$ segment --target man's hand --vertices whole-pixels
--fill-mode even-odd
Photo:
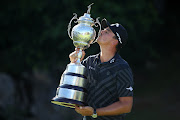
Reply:
[[[85,107],[79,106],[81,107],[76,106],[75,109],[75,111],[83,116],[91,116],[93,114],[94,110],[92,107],[88,106],[83,106]]]
[[[69,56],[71,63],[75,63],[78,59],[78,54],[80,49],[78,48],[76,48],[74,52],[72,52]],[[80,61],[82,61],[85,55],[85,53],[86,52],[82,51],[82,56]]]

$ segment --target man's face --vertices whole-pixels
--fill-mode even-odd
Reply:
[[[106,29],[105,27],[105,29],[101,31],[101,34],[97,41],[99,44],[108,44],[114,40],[115,40],[117,39],[113,38],[115,35],[108,26]]]

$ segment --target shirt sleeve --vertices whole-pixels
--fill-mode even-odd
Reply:
[[[134,83],[133,80],[133,76],[132,72],[130,68],[128,68],[118,71],[117,76],[117,92],[119,97],[122,97],[133,96],[133,87]]]

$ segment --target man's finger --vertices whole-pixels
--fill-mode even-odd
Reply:
[[[74,48],[76,49],[74,50],[79,52],[80,48]]]
[[[77,113],[81,113],[80,112],[79,109],[80,111],[79,107],[75,106],[75,110]]]

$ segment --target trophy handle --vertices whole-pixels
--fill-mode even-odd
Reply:
[[[97,40],[101,34],[101,25],[99,19],[101,17],[98,17],[96,18],[95,27],[98,27],[99,25],[99,30],[97,38],[90,44],[95,44],[93,43],[97,42]]]
[[[72,39],[72,37],[70,33],[71,25],[72,21],[75,20],[77,20],[73,22],[76,23],[77,23],[78,17],[77,19],[77,14],[75,13],[73,13],[74,16],[70,21],[68,25],[68,29],[67,29],[69,37]]]

